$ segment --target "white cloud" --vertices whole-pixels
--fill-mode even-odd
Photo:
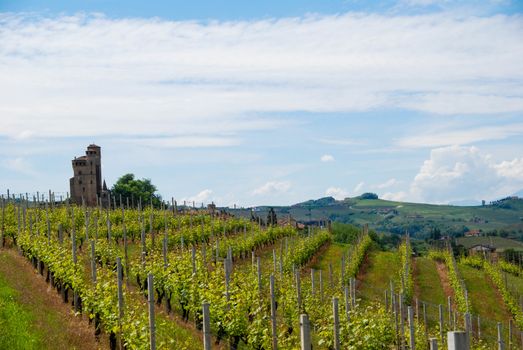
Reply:
[[[353,140],[354,139],[340,138],[320,138],[316,140],[321,143],[326,144],[340,146],[347,146],[360,145],[365,144],[361,141]]]
[[[240,140],[236,138],[228,137],[198,136],[182,136],[178,137],[168,137],[146,138],[136,138],[123,140],[127,142],[145,146],[157,148],[188,148],[211,147],[219,147],[234,146],[240,144]]]
[[[21,157],[17,157],[15,158],[8,158],[4,160],[3,165],[6,169],[19,173],[27,175],[32,175],[36,174],[36,173],[32,165],[25,158]]]
[[[91,136],[95,135],[168,136],[193,135],[215,137],[253,130],[276,128],[277,124],[259,117],[265,112],[351,112],[382,108],[406,108],[430,113],[449,114],[523,112],[523,49],[521,17],[517,15],[471,16],[443,12],[434,14],[403,16],[352,13],[328,16],[314,15],[298,18],[219,22],[172,21],[159,19],[112,19],[97,15],[78,15],[40,18],[32,14],[0,14],[2,29],[0,33],[0,115],[0,135],[19,137]]]
[[[283,193],[287,192],[290,188],[292,184],[288,181],[270,181],[252,191],[253,196],[254,195],[269,195]]]
[[[407,200],[408,195],[406,192],[402,191],[398,192],[394,192],[396,193],[390,192],[385,193],[379,197],[383,198],[382,199],[394,201],[403,201]]]
[[[408,191],[395,193],[387,193],[383,198],[394,199],[406,199],[417,202],[446,203],[467,200],[494,200],[513,193],[523,188],[523,158],[518,158],[508,161],[496,162],[490,155],[482,153],[477,147],[452,146],[433,149],[430,153],[430,158],[424,161],[418,173],[410,185]]]
[[[353,191],[355,194],[359,194],[362,190],[365,184],[364,182],[359,182],[361,183],[358,183],[355,187]]]
[[[514,123],[505,125],[496,125],[465,128],[461,127],[444,130],[429,130],[416,135],[408,136],[399,139],[395,142],[398,146],[410,148],[425,147],[435,147],[451,145],[464,145],[484,141],[505,139],[514,136],[523,135],[523,123]]]
[[[204,189],[197,194],[193,196],[191,196],[187,198],[182,198],[182,201],[186,201],[189,205],[193,203],[194,201],[196,206],[201,205],[201,203],[207,203],[211,201],[211,198],[213,191],[209,189]]]
[[[320,159],[322,163],[323,162],[334,162],[335,160],[335,159],[332,155],[328,154],[324,154],[326,155],[322,155]]]
[[[374,188],[381,189],[385,189],[393,186],[397,184],[398,184],[398,182],[395,178],[391,178],[383,183],[373,186]]]
[[[343,199],[349,196],[349,193],[345,189],[337,187],[330,187],[326,189],[325,194],[327,196],[331,196],[336,199],[339,200]]]

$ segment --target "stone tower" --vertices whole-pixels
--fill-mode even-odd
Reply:
[[[74,175],[70,180],[70,192],[72,202],[80,205],[84,201],[87,206],[96,206],[98,203],[98,198],[104,198],[103,193],[101,168],[101,148],[95,144],[91,144],[87,148],[85,156],[76,157],[72,160],[72,164]]]

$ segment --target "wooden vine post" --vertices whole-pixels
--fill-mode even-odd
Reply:
[[[122,349],[123,347],[122,326],[122,322],[124,315],[124,311],[123,288],[123,282],[121,258],[119,256],[116,260],[117,264],[117,283],[118,305],[118,321],[119,333],[120,345]]]
[[[149,318],[149,322],[150,344],[150,350],[156,350],[156,336],[155,321],[154,298],[154,285],[153,276],[150,272],[148,275],[148,298]]]
[[[278,348],[277,344],[279,343],[277,342],[278,336],[277,332],[276,313],[276,309],[275,288],[275,283],[274,276],[272,273],[270,276],[270,286],[271,308],[271,317],[272,339],[272,346],[273,350],[277,349]]]

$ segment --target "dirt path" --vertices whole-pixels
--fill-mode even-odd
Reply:
[[[447,269],[444,263],[438,262],[436,262],[436,266],[438,274],[440,278],[441,284],[443,288],[446,297],[450,297],[449,296],[453,298],[454,296],[453,290],[450,284],[450,281],[448,277]]]
[[[86,349],[108,349],[108,341],[104,336],[98,343],[94,335],[94,328],[88,324],[87,317],[75,317],[71,306],[62,302],[59,294],[46,283],[44,277],[39,275],[28,261],[14,250],[10,249],[0,249],[0,273],[10,285],[14,289],[18,292],[18,302],[30,311],[34,315],[33,323],[35,330],[42,336],[42,344],[48,349],[76,349],[81,350]]]

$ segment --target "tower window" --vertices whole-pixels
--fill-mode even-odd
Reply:
[[[85,193],[85,187],[82,188],[84,193]]]

